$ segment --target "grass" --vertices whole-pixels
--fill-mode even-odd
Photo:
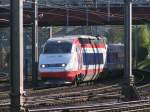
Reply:
[[[150,71],[150,59],[147,59],[138,63],[137,68],[140,69]]]

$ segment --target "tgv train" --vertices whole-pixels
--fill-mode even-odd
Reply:
[[[124,44],[120,43],[116,43],[118,44],[108,44],[107,51],[107,62],[105,68],[107,69],[105,69],[106,71],[105,72],[110,75],[110,74],[113,75],[113,76],[119,74],[117,75],[123,74],[124,64]]]
[[[123,70],[124,65],[123,67],[124,59],[124,44],[119,43],[117,44],[110,44],[108,45],[107,54],[107,69],[113,70],[114,68],[116,71],[117,68],[120,69],[122,68]]]
[[[106,64],[107,45],[105,39],[106,38],[103,38],[85,35],[75,35],[73,36],[57,37],[48,39],[46,43],[44,45],[41,53],[39,59],[39,73],[42,80],[47,80],[51,83],[56,83],[60,84],[69,83],[78,83],[82,81],[86,81],[93,80],[99,78],[100,74],[103,70]]]

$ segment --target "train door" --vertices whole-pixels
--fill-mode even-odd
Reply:
[[[91,39],[87,38],[84,38],[80,39],[82,51],[83,59],[83,64],[82,68],[84,76],[84,81],[91,80],[96,80],[94,79],[98,78],[100,71],[101,73],[104,67],[104,62],[105,62],[104,60],[106,56],[106,51],[105,44],[102,40],[98,39]]]
[[[89,48],[88,49],[89,45],[89,39],[87,38],[79,38],[79,41],[81,45],[81,49],[82,59],[82,74],[81,72],[82,76],[82,80],[85,81],[89,79],[89,72],[90,66],[88,64],[88,58],[89,60],[88,56]]]
[[[78,72],[79,74],[82,73],[82,56],[81,47],[79,46],[76,47],[77,57],[77,59],[78,63],[77,61],[78,65]]]
[[[82,51],[83,62],[82,71],[84,72],[82,72],[84,75],[84,81],[93,80],[93,74],[97,73],[96,72],[96,67],[95,63],[96,59],[95,58],[95,53],[96,51],[95,48],[96,47],[91,44],[91,39],[87,38],[84,38],[80,39],[80,40]]]
[[[92,54],[93,60],[93,78],[92,76],[91,80],[94,80],[98,78],[100,73],[102,72],[104,63],[104,57],[106,53],[104,52],[106,52],[105,45],[103,41],[103,39],[91,39],[91,44],[93,47],[93,56]]]

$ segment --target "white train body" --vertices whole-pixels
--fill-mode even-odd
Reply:
[[[106,60],[107,46],[104,38],[97,38],[92,36],[82,35],[75,35],[73,36],[59,37],[51,38],[46,42],[40,55],[39,60],[39,73],[41,78],[45,80],[55,81],[68,82],[72,82],[78,79],[82,81],[94,80],[98,78],[100,74],[103,70],[106,64]]]

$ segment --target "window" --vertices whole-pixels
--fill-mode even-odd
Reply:
[[[48,42],[45,46],[44,50],[44,54],[48,54],[51,53],[53,54],[56,53],[54,54],[59,53],[67,53],[71,52],[72,45],[71,42],[67,41],[52,41]]]
[[[103,54],[101,53],[84,53],[83,56],[83,64],[86,65],[90,65],[101,64],[105,63],[103,61]]]
[[[83,44],[105,44],[105,40],[103,39],[91,39],[85,38],[87,39],[83,38],[79,38],[80,43]]]
[[[96,44],[105,44],[105,40],[101,38],[99,39],[93,39],[92,38],[91,43]]]
[[[115,52],[111,53],[109,52],[107,56],[107,62],[110,63],[117,63],[118,59],[118,54]]]
[[[79,38],[80,43],[83,44],[89,44],[90,43],[90,39],[86,38],[87,39],[83,38]]]

